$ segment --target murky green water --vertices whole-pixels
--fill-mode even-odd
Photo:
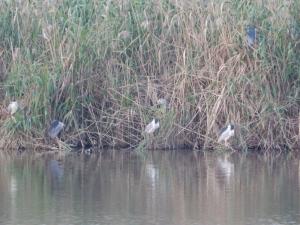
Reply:
[[[242,224],[300,224],[300,167],[299,158],[294,156],[266,157],[255,155],[247,155],[234,154],[226,157],[222,155],[172,151],[166,152],[149,152],[146,156],[137,155],[133,153],[117,151],[107,151],[97,154],[88,155],[66,154],[25,154],[12,156],[4,153],[0,153],[0,224],[26,224],[30,225],[39,224],[120,224],[141,225],[160,224],[169,225],[178,224],[182,225],[199,224],[207,225],[226,224],[231,225]]]

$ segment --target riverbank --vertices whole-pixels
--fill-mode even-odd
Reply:
[[[1,1],[0,6],[0,53],[1,109],[5,108],[11,101],[17,100],[21,106],[13,118],[1,115],[1,147],[33,147],[66,146],[70,144],[95,145],[103,147],[132,148],[216,148],[219,129],[229,123],[235,124],[235,136],[230,141],[230,146],[235,149],[259,148],[268,150],[275,149],[298,149],[300,144],[299,88],[300,84],[300,4],[297,0],[286,2],[265,2],[261,5],[260,1],[237,1],[213,3],[181,3],[163,0],[149,2],[145,1],[57,1]],[[55,118],[66,124],[57,142],[46,137],[48,127]],[[144,128],[154,117],[160,120],[160,129],[150,137],[143,135]],[[256,29],[255,42],[251,47],[247,41],[247,26]],[[166,108],[157,106],[157,101],[162,98],[168,102]]]

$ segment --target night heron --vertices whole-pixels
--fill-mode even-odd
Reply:
[[[51,123],[50,127],[48,131],[48,135],[53,139],[57,138],[57,137],[63,128],[64,128],[65,124],[57,120],[55,120]]]
[[[15,114],[17,111],[19,107],[18,102],[16,101],[14,101],[10,103],[7,108],[7,112],[11,115]]]
[[[145,133],[149,134],[154,133],[154,131],[158,129],[159,127],[159,121],[155,119],[153,119],[145,128]]]
[[[254,45],[256,41],[257,35],[256,28],[253,26],[249,26],[246,28],[247,40],[247,45],[250,47],[254,47]]]
[[[49,42],[51,38],[50,39],[51,34],[53,31],[53,26],[51,25],[45,25],[42,29],[42,35],[45,40]]]
[[[130,38],[131,35],[129,31],[123,30],[125,31],[121,31],[118,35],[118,38],[125,40]]]
[[[228,126],[221,129],[220,134],[218,140],[219,143],[223,141],[224,141],[226,146],[229,144],[227,143],[229,139],[233,136],[234,136],[234,126],[233,124],[229,124]]]
[[[167,108],[167,100],[163,98],[161,98],[157,100],[157,104],[164,108]]]
[[[156,117],[160,118],[164,116],[166,114],[168,105],[167,100],[163,98],[161,98],[157,100],[156,116]]]

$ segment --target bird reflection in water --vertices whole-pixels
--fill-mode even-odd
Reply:
[[[147,165],[146,163],[146,174],[149,179],[149,180],[151,184],[152,188],[156,188],[155,187],[157,183],[157,181],[159,177],[159,172],[157,167],[152,163],[148,163]]]
[[[230,162],[228,158],[229,158],[230,154],[229,154],[222,157],[218,158],[217,162],[217,166],[216,171],[218,176],[220,180],[224,180],[227,184],[229,183],[230,179],[234,174],[234,164],[231,162]]]
[[[60,164],[58,160],[52,159],[51,159],[49,163],[49,167],[48,168],[50,173],[51,183],[53,186],[54,187],[59,186],[63,178],[64,174],[64,169],[62,165]]]

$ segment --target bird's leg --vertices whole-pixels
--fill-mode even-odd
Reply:
[[[14,116],[11,116],[12,120],[16,123],[17,122]]]
[[[145,134],[145,141],[146,145],[145,145],[147,149],[148,149],[151,144],[151,134]]]
[[[228,147],[229,147],[227,138],[225,141],[225,146]]]
[[[60,144],[58,138],[56,136],[55,140],[56,144],[57,145],[59,150],[60,150]]]
[[[146,134],[146,145],[145,145],[147,149],[149,145],[149,141],[150,139],[148,134]]]
[[[152,132],[151,137],[151,150],[153,150],[154,146],[154,134]]]
[[[228,141],[229,140],[225,140],[225,146],[230,149],[232,153],[236,151],[230,146],[230,145]]]
[[[64,149],[64,146],[62,141],[57,137],[56,136],[55,141],[58,147],[58,150],[60,150]]]

